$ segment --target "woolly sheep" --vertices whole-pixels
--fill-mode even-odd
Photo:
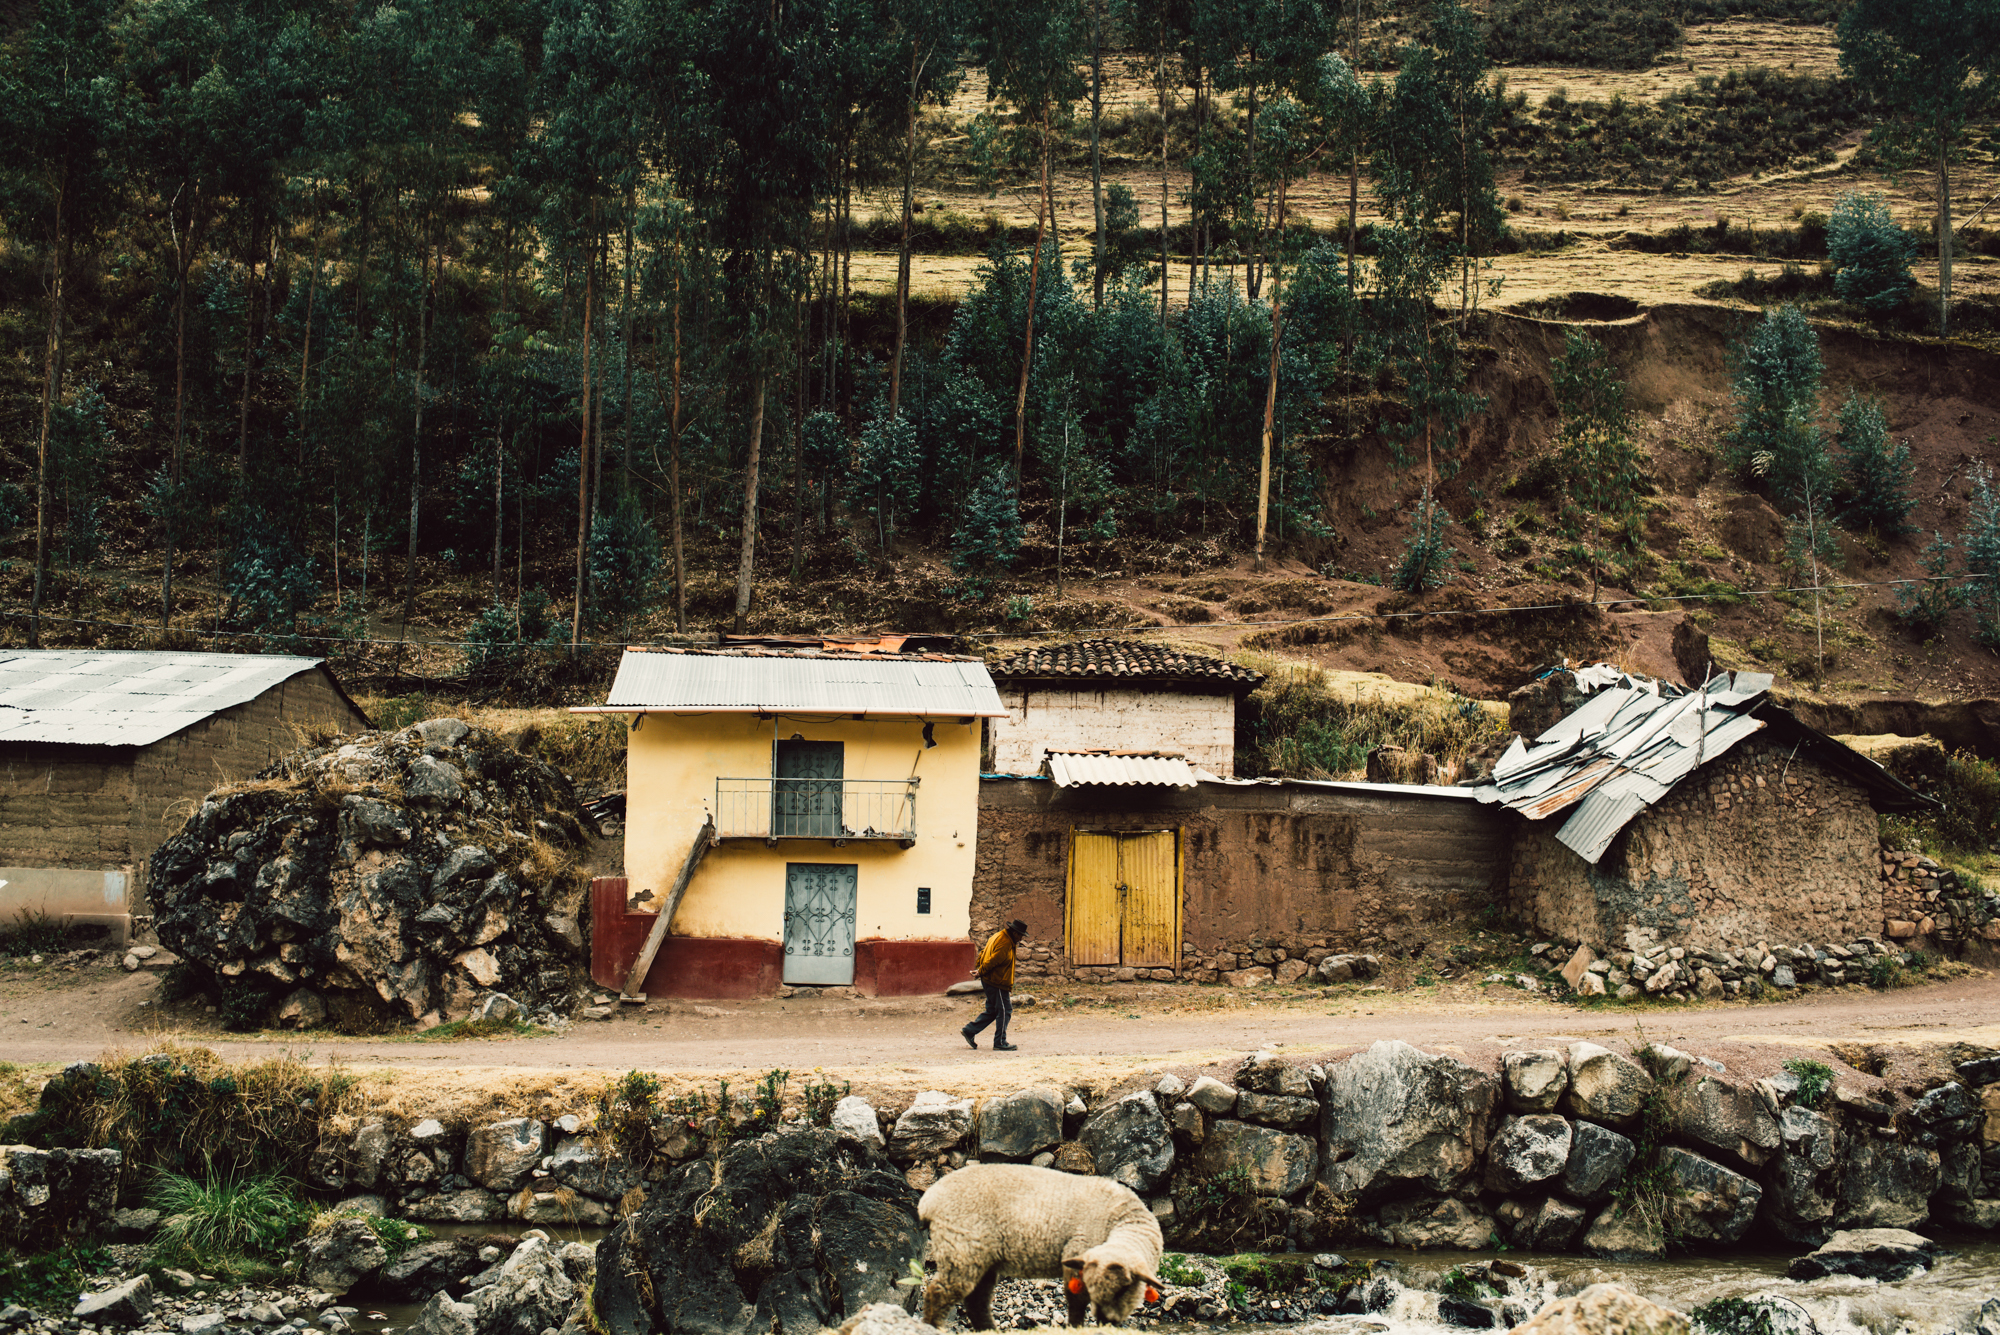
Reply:
[[[1129,1188],[1112,1180],[1017,1164],[979,1164],[950,1173],[927,1190],[919,1202],[918,1215],[929,1227],[929,1253],[937,1268],[924,1294],[924,1321],[936,1328],[953,1305],[963,1300],[966,1320],[974,1330],[992,1330],[991,1297],[997,1277],[1063,1278],[1070,1326],[1080,1326],[1091,1304],[1101,1323],[1121,1323],[1147,1298],[1156,1278],[1163,1242],[1160,1226],[1148,1206]]]

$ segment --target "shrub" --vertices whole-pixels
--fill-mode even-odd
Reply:
[[[968,500],[963,521],[953,536],[952,567],[967,578],[967,591],[975,597],[983,597],[996,575],[1011,567],[1017,557],[1024,536],[1011,474],[1005,467],[995,467]]]
[[[1851,494],[1841,513],[1842,522],[1856,529],[1872,528],[1883,537],[1898,537],[1908,529],[1907,519],[1917,502],[1910,492],[1913,464],[1908,444],[1891,442],[1879,402],[1850,393],[1838,415],[1837,437],[1845,483]]]
[[[1952,576],[1953,544],[1940,533],[1935,533],[1918,560],[1926,578],[1897,586],[1896,615],[1906,628],[1921,638],[1928,638],[1942,628],[1951,611],[1965,604],[1968,590]]]
[[[1822,368],[1818,337],[1797,305],[1787,305],[1768,312],[1744,340],[1731,350],[1736,366],[1734,393],[1739,414],[1729,440],[1729,462],[1742,473],[1751,474],[1761,456],[1768,461],[1762,470],[1775,496],[1790,504],[1800,483],[1801,451],[1810,444],[1801,428],[1814,418]]]
[[[1891,310],[1904,303],[1914,283],[1909,267],[1916,250],[1915,242],[1897,225],[1882,197],[1851,192],[1841,195],[1827,226],[1827,248],[1835,271],[1834,284],[1839,297],[1873,314]]]
[[[2000,497],[1995,494],[1992,467],[1981,463],[1971,470],[1972,487],[1971,510],[1960,541],[1964,570],[1969,582],[1968,597],[1976,612],[1976,637],[1984,646],[2000,648]]]
[[[239,1176],[211,1171],[199,1179],[174,1172],[160,1173],[147,1193],[147,1203],[163,1215],[154,1242],[154,1258],[166,1264],[209,1266],[236,1258],[277,1258],[314,1218],[312,1207],[298,1197],[289,1181],[273,1175]]]
[[[1816,1108],[1832,1086],[1833,1072],[1829,1066],[1818,1060],[1800,1058],[1787,1060],[1784,1064],[1784,1069],[1799,1081],[1796,1100],[1799,1105],[1808,1109]]]
[[[650,520],[636,500],[628,494],[600,512],[591,526],[588,548],[590,610],[593,622],[629,631],[632,622],[650,608],[657,596],[661,561],[661,542]]]
[[[1409,516],[1411,531],[1402,555],[1391,577],[1391,587],[1406,593],[1421,593],[1440,587],[1452,578],[1451,568],[1459,553],[1445,541],[1444,535],[1451,522],[1449,515],[1427,489]]]

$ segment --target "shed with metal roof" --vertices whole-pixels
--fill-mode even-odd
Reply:
[[[146,861],[183,812],[223,781],[247,778],[299,743],[303,729],[355,730],[371,725],[322,660],[307,657],[166,651],[0,650],[0,912],[0,929],[26,911],[103,925],[122,941],[144,909]]]

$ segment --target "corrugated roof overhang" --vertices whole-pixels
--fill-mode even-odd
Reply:
[[[1197,774],[1185,759],[1177,756],[1051,751],[1045,755],[1049,773],[1058,787],[1086,785],[1125,785],[1193,788],[1198,784]]]

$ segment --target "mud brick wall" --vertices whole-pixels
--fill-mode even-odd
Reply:
[[[1877,818],[1863,790],[1787,749],[1752,740],[1706,765],[1626,827],[1594,868],[1555,839],[1563,817],[1520,823],[1516,830],[1508,897],[1517,915],[1551,938],[1603,948],[1630,947],[1628,933],[1649,931],[1660,941],[1688,947],[1731,949],[1777,942],[1844,942],[1876,934],[1883,926]]]
[[[1497,894],[1507,866],[1508,827],[1494,808],[1452,796],[1387,795],[1299,784],[1240,786],[1203,784],[1194,789],[1059,789],[1051,782],[1008,779],[982,782],[979,839],[971,912],[975,941],[1017,916],[1029,925],[1018,972],[1023,977],[1073,977],[1102,981],[1177,977],[1218,982],[1224,973],[1257,965],[1295,974],[1329,953],[1395,948],[1428,939],[1436,922],[1461,920]],[[1181,832],[1183,939],[1180,969],[1071,968],[1064,947],[1065,897],[1072,831],[1170,828]]]
[[[348,731],[366,726],[366,719],[339,693],[323,670],[311,670],[269,689],[256,699],[223,711],[145,748],[16,743],[0,745],[0,866],[125,870],[134,877],[133,912],[143,912],[147,859],[209,791],[224,783],[246,778],[300,745],[302,728],[328,722]]]

